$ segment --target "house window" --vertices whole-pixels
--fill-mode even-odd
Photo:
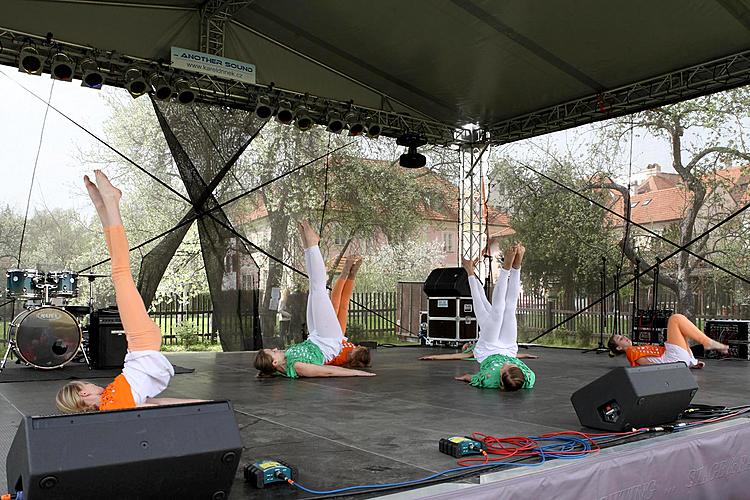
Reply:
[[[637,201],[632,203],[631,203],[630,207],[633,208],[635,208],[638,204],[639,202]]]
[[[646,200],[642,202],[642,206],[646,206],[651,203],[652,199],[647,199],[649,200]]]
[[[443,252],[449,253],[454,252],[454,234],[450,232],[443,232]]]

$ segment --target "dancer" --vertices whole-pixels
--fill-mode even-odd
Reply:
[[[349,304],[351,299],[356,275],[363,261],[362,257],[358,256],[346,257],[342,272],[335,282],[331,294],[331,300],[339,322],[342,332],[346,334]],[[366,347],[354,344],[344,337],[342,341],[342,348],[340,353],[325,364],[341,366],[348,368],[363,368],[369,366],[371,362],[370,350]]]
[[[681,314],[673,314],[668,318],[667,331],[667,339],[664,346],[649,344],[645,345],[633,346],[632,341],[623,335],[613,335],[608,342],[611,357],[618,355],[625,354],[627,359],[631,366],[677,362],[683,362],[690,368],[699,369],[705,366],[704,362],[696,360],[689,346],[688,338],[703,345],[706,350],[717,350],[723,353],[728,353],[728,346],[720,343],[708,337],[693,324],[688,318]]]
[[[304,221],[297,225],[304,248],[305,264],[309,280],[309,290],[307,308],[307,324],[310,333],[308,339],[285,350],[273,349],[263,349],[256,354],[254,365],[262,377],[277,373],[290,378],[313,377],[374,376],[374,373],[325,364],[335,358],[342,350],[343,333],[336,313],[326,288],[326,270],[318,244],[320,238],[308,222]]]
[[[161,344],[161,330],[149,317],[131,276],[128,243],[120,214],[119,203],[122,193],[112,185],[103,172],[95,170],[96,185],[85,175],[84,182],[102,223],[105,238],[111,258],[111,270],[118,308],[127,339],[128,349],[122,373],[105,388],[88,382],[76,381],[70,382],[60,389],[55,400],[59,410],[66,413],[86,412],[100,410],[110,410],[201,401],[169,398],[154,398],[165,389],[174,373],[171,363],[159,352]]]
[[[458,380],[468,382],[473,386],[483,388],[502,389],[506,391],[514,391],[524,388],[533,388],[535,381],[535,374],[518,357],[516,309],[520,288],[520,269],[526,249],[518,243],[506,250],[502,267],[493,294],[492,305],[487,299],[481,284],[474,274],[474,261],[463,259],[463,265],[469,276],[469,282],[475,313],[480,330],[480,335],[476,344],[467,351],[453,354],[426,356],[419,359],[429,360],[465,359],[473,356],[480,364],[480,371],[474,375],[467,373],[454,378]]]

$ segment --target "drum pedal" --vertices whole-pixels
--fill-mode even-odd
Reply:
[[[267,459],[259,460],[245,466],[244,471],[244,475],[245,481],[250,483],[260,489],[278,484],[286,483],[288,478],[293,480],[294,473],[291,466],[279,460]]]
[[[442,438],[439,442],[439,451],[457,458],[467,456],[483,454],[485,450],[483,443],[480,442],[471,438],[460,436],[456,436],[448,438]]]

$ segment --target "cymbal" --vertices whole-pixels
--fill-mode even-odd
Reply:
[[[80,277],[93,278],[100,278],[109,277],[109,275],[107,274],[99,274],[85,273],[82,273],[78,274],[79,279]]]

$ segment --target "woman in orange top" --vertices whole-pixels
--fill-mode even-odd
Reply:
[[[331,300],[343,333],[346,333],[349,303],[352,297],[355,278],[363,259],[358,256],[346,258],[342,272],[335,282],[331,295]],[[325,364],[353,368],[363,368],[370,365],[371,358],[369,349],[363,346],[358,346],[350,342],[344,336],[341,352]]]
[[[159,352],[161,344],[161,330],[149,317],[131,276],[128,243],[122,223],[119,206],[121,191],[113,186],[103,172],[95,170],[96,185],[85,175],[84,182],[102,223],[105,238],[111,258],[112,278],[116,294],[117,305],[128,342],[128,351],[122,373],[105,388],[91,383],[76,381],[66,384],[57,394],[56,402],[59,410],[68,413],[121,409],[200,401],[168,398],[154,398],[165,389],[174,373],[171,363]]]
[[[622,335],[613,335],[607,344],[610,350],[610,356],[625,354],[627,359],[631,366],[677,362],[682,361],[690,368],[702,368],[706,364],[695,359],[689,347],[688,339],[691,339],[703,345],[706,350],[718,350],[724,353],[728,352],[728,346],[720,343],[708,337],[693,324],[688,318],[681,314],[674,314],[669,317],[667,328],[667,339],[664,346],[654,345],[646,345],[634,346],[629,338]]]

